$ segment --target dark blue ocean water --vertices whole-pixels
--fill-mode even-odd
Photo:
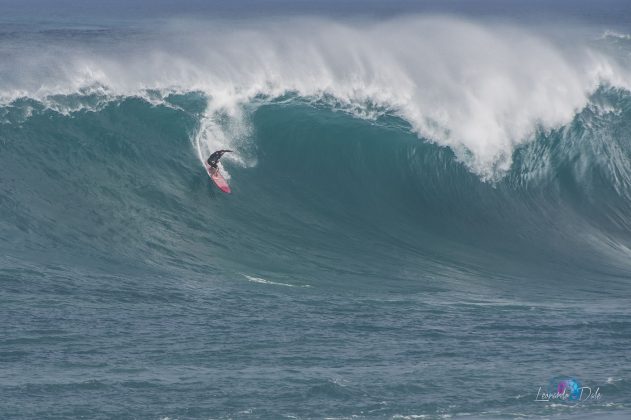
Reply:
[[[140,419],[255,418],[473,418],[631,418],[631,73],[631,8],[624,2],[432,2],[212,3],[57,3],[0,1],[0,126],[0,418],[136,418]],[[225,196],[210,181],[200,160],[219,147],[235,150],[221,164],[234,193]]]

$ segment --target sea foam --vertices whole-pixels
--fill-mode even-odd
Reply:
[[[254,100],[261,102],[291,94],[297,97],[317,100],[333,98],[335,105],[361,118],[374,118],[385,112],[403,118],[420,137],[452,149],[458,158],[483,179],[495,179],[510,169],[514,149],[534,138],[537,131],[555,128],[568,123],[588,102],[590,95],[601,85],[629,88],[629,78],[614,59],[580,44],[561,47],[552,38],[535,34],[532,29],[480,23],[445,17],[416,16],[377,22],[364,20],[345,22],[322,19],[295,19],[282,25],[273,20],[240,23],[171,21],[149,40],[133,38],[114,49],[102,47],[70,46],[53,40],[45,53],[39,45],[32,45],[0,66],[0,97],[6,103],[25,96],[47,101],[55,95],[68,95],[95,88],[99,94],[112,97],[135,95],[156,101],[148,92],[203,92],[208,99],[208,108],[193,141],[201,160],[212,150],[220,147],[239,148],[250,134],[247,105]],[[254,164],[256,160],[243,154],[228,157],[244,165]]]

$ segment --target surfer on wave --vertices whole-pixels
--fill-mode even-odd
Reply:
[[[232,152],[232,150],[231,150],[223,149],[225,150],[220,150],[216,151],[210,155],[207,161],[208,165],[214,169],[217,169],[217,165],[219,160],[223,155],[224,153],[228,152]]]
[[[218,150],[211,154],[207,160],[204,164],[206,168],[208,174],[219,189],[226,193],[230,193],[231,191],[229,186],[218,167],[218,163],[223,154],[227,152],[233,152],[230,150]]]

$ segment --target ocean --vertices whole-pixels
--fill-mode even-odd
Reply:
[[[631,5],[623,1],[449,1],[235,2],[169,1],[57,2],[0,0],[0,419],[114,418],[119,419],[378,419],[631,418]],[[233,149],[220,162],[233,194],[223,194],[211,182],[202,164],[212,150]]]

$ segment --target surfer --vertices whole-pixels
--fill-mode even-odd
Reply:
[[[233,152],[230,150],[223,150],[218,150],[211,154],[205,163],[206,170],[208,174],[213,181],[217,186],[221,190],[226,193],[230,193],[231,191],[229,186],[225,179],[222,175],[218,167],[218,162],[225,152]]]
[[[224,150],[220,150],[216,151],[210,155],[207,161],[208,165],[213,168],[217,170],[217,164],[219,160],[223,155],[224,153],[228,152],[232,152],[232,150],[222,149]]]

